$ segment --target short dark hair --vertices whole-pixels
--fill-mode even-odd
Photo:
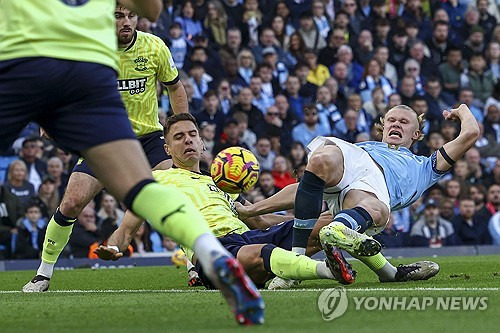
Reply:
[[[444,25],[448,27],[449,27],[449,26],[448,22],[441,20],[434,22],[434,27],[432,28],[435,28],[440,25]]]
[[[208,90],[203,96],[203,98],[208,100],[211,97],[218,97],[218,96],[214,89],[213,91],[212,89],[210,90]]]
[[[176,123],[182,121],[191,121],[195,126],[198,131],[199,131],[199,129],[196,120],[193,115],[192,115],[188,113],[181,113],[179,114],[175,114],[167,118],[165,124],[163,133],[165,138],[166,138],[169,132],[171,127]]]

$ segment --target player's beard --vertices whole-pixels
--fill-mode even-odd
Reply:
[[[126,36],[122,34],[119,34],[118,37],[118,44],[121,45],[126,45],[130,44],[134,37],[135,33],[135,32],[133,29],[132,32],[131,31],[130,35]]]

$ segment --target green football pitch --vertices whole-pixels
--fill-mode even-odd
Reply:
[[[226,304],[218,293],[187,287],[185,268],[177,269],[171,266],[159,267],[140,267],[116,269],[77,269],[69,271],[56,271],[52,279],[51,292],[36,294],[24,294],[19,291],[25,282],[33,276],[33,271],[0,272],[0,332],[135,332],[288,332],[433,332],[500,332],[500,256],[474,256],[469,257],[442,257],[430,259],[440,264],[441,270],[437,276],[427,281],[399,283],[379,283],[375,275],[359,262],[352,262],[358,274],[356,283],[347,287],[348,308],[343,315],[330,321],[324,321],[318,306],[318,298],[322,290],[340,286],[332,281],[303,282],[294,289],[283,291],[262,291],[266,306],[266,324],[259,327],[238,327]],[[391,310],[374,308],[381,298],[388,299],[392,297],[409,304],[412,300],[421,305],[424,298],[431,299],[434,304],[423,309],[415,306],[410,310],[399,307]],[[451,309],[436,308],[436,303],[450,301],[462,304],[462,300],[481,299],[482,306],[475,310]],[[392,259],[392,264],[409,263],[417,259]],[[363,297],[368,301],[355,308]]]

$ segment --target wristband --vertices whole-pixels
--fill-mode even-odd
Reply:
[[[117,247],[119,246],[112,245],[108,245],[106,246],[110,249],[112,249],[118,252],[119,253],[121,252],[119,248]]]

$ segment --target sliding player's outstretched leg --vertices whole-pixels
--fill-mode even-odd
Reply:
[[[40,292],[47,291],[49,287],[55,265],[59,256],[68,242],[76,219],[83,209],[102,188],[102,184],[95,178],[89,174],[77,171],[71,174],[66,191],[61,202],[60,206],[50,220],[47,229],[43,245],[42,256],[41,262],[36,274],[22,289],[23,292]]]

